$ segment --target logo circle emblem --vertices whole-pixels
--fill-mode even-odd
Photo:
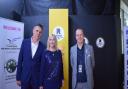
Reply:
[[[102,37],[99,37],[98,39],[97,37],[96,44],[98,48],[103,48],[105,44],[105,42],[103,38]]]
[[[12,73],[16,70],[16,61],[13,59],[11,59],[7,61],[5,65],[5,70],[6,68],[7,72]]]
[[[54,34],[55,34],[58,41],[61,41],[64,37],[64,31],[62,27],[60,26],[58,26],[54,28],[53,33]]]
[[[84,36],[85,44],[89,44],[89,40],[85,37]]]

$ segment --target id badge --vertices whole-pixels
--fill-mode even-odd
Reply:
[[[81,73],[82,73],[82,65],[78,65],[78,72]]]

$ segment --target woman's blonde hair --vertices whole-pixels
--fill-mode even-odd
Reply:
[[[57,50],[58,49],[57,44],[57,39],[55,35],[53,34],[52,34],[48,37],[47,44],[47,50],[49,50],[50,46],[49,42],[50,38],[52,38],[53,37],[55,41],[55,49]]]

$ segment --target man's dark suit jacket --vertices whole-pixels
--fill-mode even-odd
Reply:
[[[22,83],[28,83],[31,78],[34,84],[34,86],[39,86],[39,77],[40,73],[41,57],[43,52],[45,48],[45,47],[40,41],[37,49],[37,50],[33,58],[32,58],[31,43],[31,39],[27,39],[23,40],[20,51],[18,61],[17,69],[16,80],[20,80],[21,81],[21,85],[22,87]]]

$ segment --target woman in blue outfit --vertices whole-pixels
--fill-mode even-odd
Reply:
[[[47,50],[45,51],[44,52],[42,57],[41,66],[40,82],[40,89],[60,89],[63,85],[64,82],[63,71],[62,55],[60,50],[58,50],[57,45],[57,41],[56,36],[52,34],[53,35],[49,36],[47,43]]]

